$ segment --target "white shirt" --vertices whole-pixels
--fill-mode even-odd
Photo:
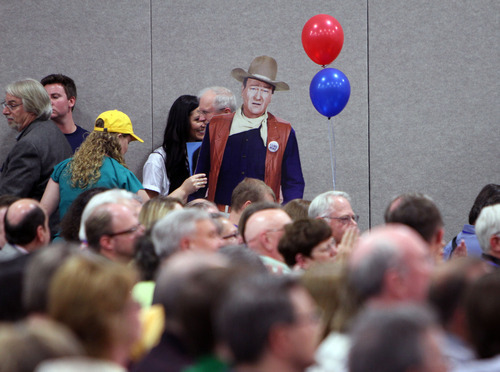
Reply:
[[[170,182],[168,178],[165,163],[166,158],[166,154],[163,147],[159,147],[152,152],[149,156],[146,162],[143,167],[143,185],[145,189],[151,190],[157,192],[161,195],[167,196],[170,186]]]

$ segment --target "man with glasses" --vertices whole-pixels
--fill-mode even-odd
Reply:
[[[276,80],[277,70],[277,63],[275,59],[267,56],[261,56],[254,59],[250,65],[248,72],[240,68],[233,69],[231,75],[242,84],[243,105],[232,114],[215,116],[207,128],[201,147],[196,173],[205,173],[208,177],[208,190],[207,198],[217,204],[220,211],[225,211],[230,207],[232,191],[246,177],[261,179],[270,187],[278,198],[281,192],[285,203],[293,199],[302,198],[305,184],[302,173],[296,135],[289,123],[276,117],[267,111],[274,91],[290,90],[288,84]],[[203,197],[207,192],[206,188],[200,190],[196,197]],[[203,111],[202,101],[199,108]]]
[[[64,136],[54,123],[49,120],[52,112],[51,102],[48,94],[40,83],[32,79],[27,79],[9,84],[5,89],[6,95],[3,104],[3,114],[6,118],[9,126],[19,133],[16,138],[16,143],[7,156],[1,168],[0,179],[0,195],[9,194],[40,200],[55,165],[72,155],[71,148]],[[52,225],[57,222],[51,219]]]
[[[312,201],[309,207],[308,213],[310,218],[319,218],[323,219],[328,223],[332,230],[332,236],[335,240],[337,245],[340,244],[345,233],[349,230],[355,230],[356,234],[359,232],[357,223],[360,217],[354,213],[351,206],[351,198],[346,192],[338,191],[329,191],[316,196]]]
[[[137,215],[133,209],[125,203],[106,203],[96,207],[85,222],[85,230],[87,238],[88,246],[102,255],[114,261],[125,263],[130,262],[134,255],[134,248],[136,239],[140,236],[144,234],[144,228],[139,222]]]

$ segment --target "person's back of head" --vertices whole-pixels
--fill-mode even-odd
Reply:
[[[158,220],[170,212],[177,209],[181,209],[183,207],[183,203],[179,199],[171,197],[159,195],[144,203],[139,214],[139,221],[145,228],[147,230],[151,229],[156,222]]]
[[[362,302],[372,301],[386,304],[397,303],[408,301],[420,303],[426,299],[432,266],[432,262],[425,242],[416,231],[404,225],[398,224],[389,224],[376,227],[362,235],[357,245],[349,257],[349,281]],[[394,276],[400,279],[398,281],[394,280]]]
[[[436,205],[428,196],[422,194],[420,195],[410,195],[402,198],[398,205],[389,213],[387,223],[400,223],[408,226],[416,230],[427,243],[432,243],[438,230],[443,227],[443,221],[439,210]]]
[[[261,180],[247,177],[241,181],[234,189],[231,196],[231,209],[237,212],[241,212],[246,206],[252,203],[263,202],[267,201],[270,202],[276,202],[276,196],[271,188]]]
[[[126,266],[93,254],[75,256],[67,259],[54,276],[50,286],[48,312],[51,317],[71,329],[81,342],[88,356],[124,363],[126,360],[115,360],[115,358],[127,358],[132,344],[139,339],[139,321],[138,317],[139,305],[132,302],[131,291],[137,279],[136,271]]]
[[[352,333],[352,346],[349,353],[348,366],[350,372],[366,372],[374,369],[379,372],[399,372],[424,371],[447,372],[447,366],[440,350],[441,333],[436,325],[433,315],[428,309],[414,306],[400,306],[392,309],[370,309],[360,315]]]
[[[186,280],[195,273],[207,270],[209,268],[224,267],[228,267],[228,260],[224,257],[216,253],[210,253],[186,251],[177,253],[173,255],[160,267],[154,292],[153,301],[154,304],[159,304],[163,306],[167,321],[167,328],[172,329],[168,326],[174,323],[177,328],[180,321],[181,315],[178,302],[179,294]]]
[[[309,207],[312,201],[301,199],[294,199],[284,205],[283,210],[289,214],[293,221],[296,221],[301,219],[305,219],[309,217],[308,212]]]
[[[214,353],[216,342],[214,333],[213,318],[216,308],[230,286],[237,278],[241,276],[233,267],[208,267],[194,272],[184,280],[178,294],[178,306],[180,319],[180,323],[183,333],[183,339],[191,356],[197,358],[209,354]]]
[[[500,355],[500,296],[497,295],[500,291],[500,272],[496,270],[493,272],[485,275],[473,283],[468,290],[465,298],[466,318],[470,340],[479,358],[491,358]]]
[[[16,323],[5,323],[0,328],[0,372],[33,372],[37,366],[43,361],[63,357],[80,356],[84,354],[83,349],[72,333],[62,325],[48,319],[39,319],[28,321],[23,321]]]
[[[484,207],[481,211],[479,216],[476,221],[476,225],[475,229],[478,240],[484,253],[489,254],[496,257],[500,257],[500,204],[495,204],[490,206]]]
[[[40,203],[33,199],[20,199],[9,206],[5,214],[4,221],[5,238],[7,242],[13,245],[17,245],[22,247],[29,251],[33,251],[49,243],[50,239],[50,231],[48,225],[48,218]]]
[[[469,224],[475,225],[477,219],[482,209],[485,205],[489,198],[495,195],[500,195],[500,184],[486,184],[481,190],[477,196],[469,213]]]
[[[302,370],[313,363],[319,335],[319,329],[315,312],[315,305],[306,290],[298,283],[297,279],[291,276],[284,276],[258,275],[238,281],[230,288],[216,314],[216,328],[219,341],[229,348],[235,366],[249,366],[266,370],[265,366],[271,359],[275,369],[293,366],[297,370]],[[304,332],[299,335],[293,332],[297,326],[303,327]]]
[[[79,243],[80,241],[78,234],[83,211],[90,199],[97,194],[108,190],[108,188],[102,187],[96,187],[85,191],[78,195],[76,199],[71,204],[63,218],[62,218],[60,226],[61,230],[61,237],[65,240],[69,242]]]
[[[241,215],[238,225],[238,230],[240,235],[243,239],[244,242],[246,242],[245,237],[246,226],[249,219],[252,215],[260,211],[271,209],[279,209],[281,208],[279,204],[272,202],[256,202],[258,203],[253,203],[246,208]]]
[[[23,283],[23,289],[22,294],[24,307],[28,314],[47,314],[48,294],[51,280],[59,267],[70,257],[79,253],[77,245],[61,243],[55,243],[42,250],[36,251],[28,263],[25,271]]]

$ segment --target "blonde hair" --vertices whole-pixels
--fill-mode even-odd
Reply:
[[[313,298],[322,312],[322,339],[324,339],[329,333],[333,331],[345,333],[349,327],[352,320],[360,308],[360,305],[349,286],[347,279],[347,267],[343,264],[339,262],[328,262],[326,263],[317,263],[311,266],[302,276],[300,280]]]
[[[155,222],[176,208],[177,204],[182,207],[183,203],[179,199],[171,197],[161,196],[156,196],[145,203],[142,207],[139,214],[139,222],[148,230],[152,228]]]
[[[107,156],[116,160],[122,165],[126,167],[124,158],[121,152],[121,146],[118,139],[119,133],[99,132],[93,131],[87,137],[70,161],[69,166],[66,171],[71,175],[71,183],[72,187],[76,187],[84,189],[95,184],[101,177],[100,169],[104,161],[104,157]]]
[[[131,268],[105,259],[99,256],[89,255],[76,256],[68,259],[56,273],[52,281],[49,292],[49,316],[70,328],[79,339],[89,356],[98,358],[109,359],[112,346],[116,341],[116,326],[117,316],[124,311],[137,278],[136,272]]]

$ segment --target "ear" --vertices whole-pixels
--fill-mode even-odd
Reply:
[[[43,225],[39,225],[36,230],[36,239],[40,242],[44,242],[45,233],[46,233],[45,229]]]
[[[247,208],[250,204],[251,204],[253,203],[249,200],[247,200],[242,206],[241,211],[242,211]]]
[[[222,114],[226,114],[231,113],[231,109],[227,107],[222,111]]]
[[[436,232],[434,237],[436,246],[437,245],[442,244],[444,236],[444,229],[445,228],[441,227]]]
[[[191,245],[190,239],[188,237],[184,237],[180,240],[179,245],[179,247],[181,251],[189,250]]]
[[[289,336],[288,327],[283,324],[276,324],[269,329],[268,342],[269,348],[271,353],[277,356],[282,357],[286,356],[288,353]]]
[[[492,235],[490,238],[490,247],[491,247],[490,251],[495,253],[500,254],[500,237],[496,235]]]
[[[309,263],[310,259],[300,253],[297,253],[295,257],[296,263],[300,268],[305,269],[306,269]]]
[[[102,235],[99,240],[100,250],[103,255],[108,256],[113,253],[114,249],[112,239],[111,237],[107,235]]]
[[[68,104],[70,108],[73,108],[74,107],[76,102],[76,98],[74,96],[68,99]]]
[[[386,270],[384,277],[384,285],[383,287],[385,292],[394,298],[405,298],[406,286],[407,285],[402,278],[400,273],[393,269]]]

